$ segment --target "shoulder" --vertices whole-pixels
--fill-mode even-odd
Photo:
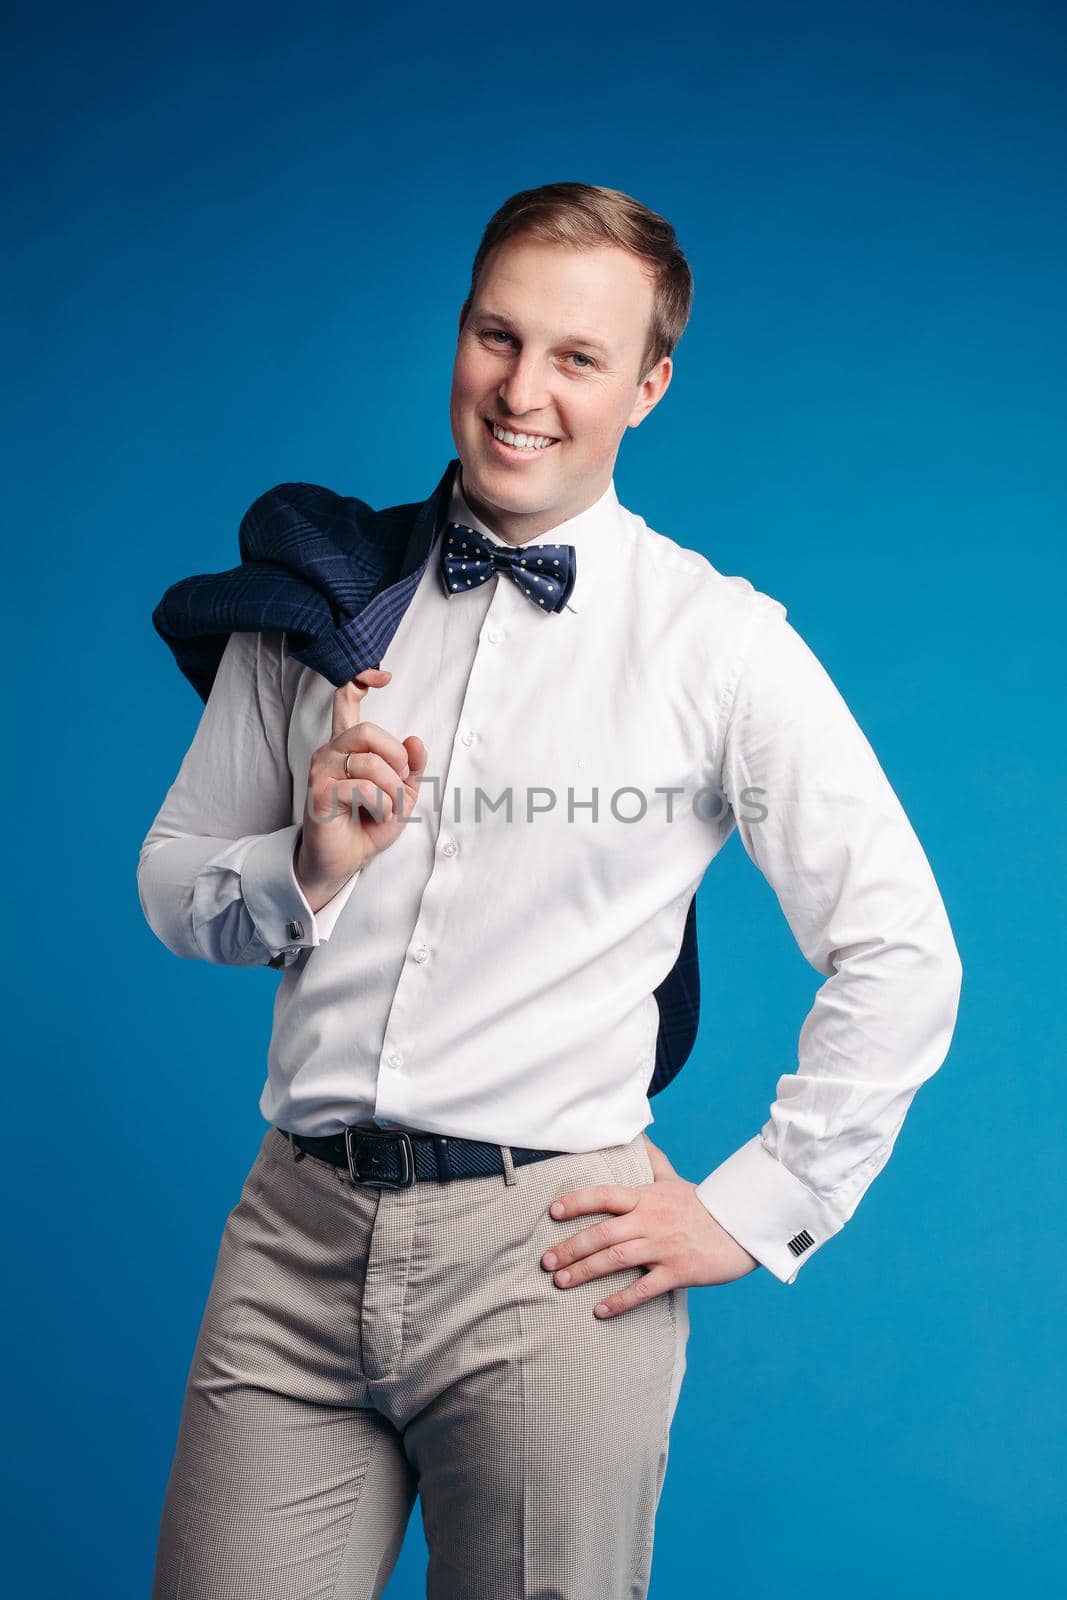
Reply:
[[[343,543],[352,530],[376,516],[371,505],[354,496],[346,495],[320,484],[294,481],[277,484],[256,497],[245,512],[240,525],[239,543],[242,556],[246,559],[269,556],[296,538],[304,540],[323,539]]]
[[[739,650],[746,648],[755,632],[768,622],[787,618],[786,604],[756,587],[747,576],[723,572],[699,551],[650,527],[643,517],[619,505],[621,521],[629,540],[639,582],[648,580],[655,592],[664,595],[674,615],[714,629],[720,638],[729,637]]]

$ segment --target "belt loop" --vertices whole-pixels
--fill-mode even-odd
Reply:
[[[283,1130],[289,1142],[293,1161],[297,1162],[305,1157],[307,1152],[296,1146],[294,1134],[290,1131]]]
[[[510,1147],[501,1145],[500,1147],[503,1164],[505,1185],[513,1185],[518,1183]]]
[[[435,1150],[438,1167],[438,1181],[445,1183],[453,1181],[454,1175],[451,1163],[447,1137],[436,1134],[431,1134]]]

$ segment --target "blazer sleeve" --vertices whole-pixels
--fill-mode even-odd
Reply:
[[[191,746],[143,842],[137,869],[138,894],[148,925],[165,946],[179,957],[229,965],[286,967],[329,938],[359,875],[355,874],[324,907],[313,913],[295,876],[294,863],[301,833],[304,795],[296,812],[287,749],[289,711],[282,685],[282,632],[233,632],[229,638]]]

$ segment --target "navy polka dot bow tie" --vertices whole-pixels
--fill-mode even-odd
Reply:
[[[450,595],[478,587],[492,577],[495,570],[507,572],[533,604],[549,612],[560,612],[572,592],[577,571],[575,546],[567,544],[539,544],[514,547],[491,544],[475,530],[458,522],[451,522],[445,528],[441,548],[441,570],[446,592]]]

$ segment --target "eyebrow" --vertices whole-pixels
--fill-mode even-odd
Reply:
[[[601,340],[587,334],[573,333],[563,336],[559,342],[568,345],[577,345],[596,350],[607,357],[611,352]],[[484,308],[476,313],[477,318],[501,323],[514,332],[518,331],[516,323],[505,314]]]

